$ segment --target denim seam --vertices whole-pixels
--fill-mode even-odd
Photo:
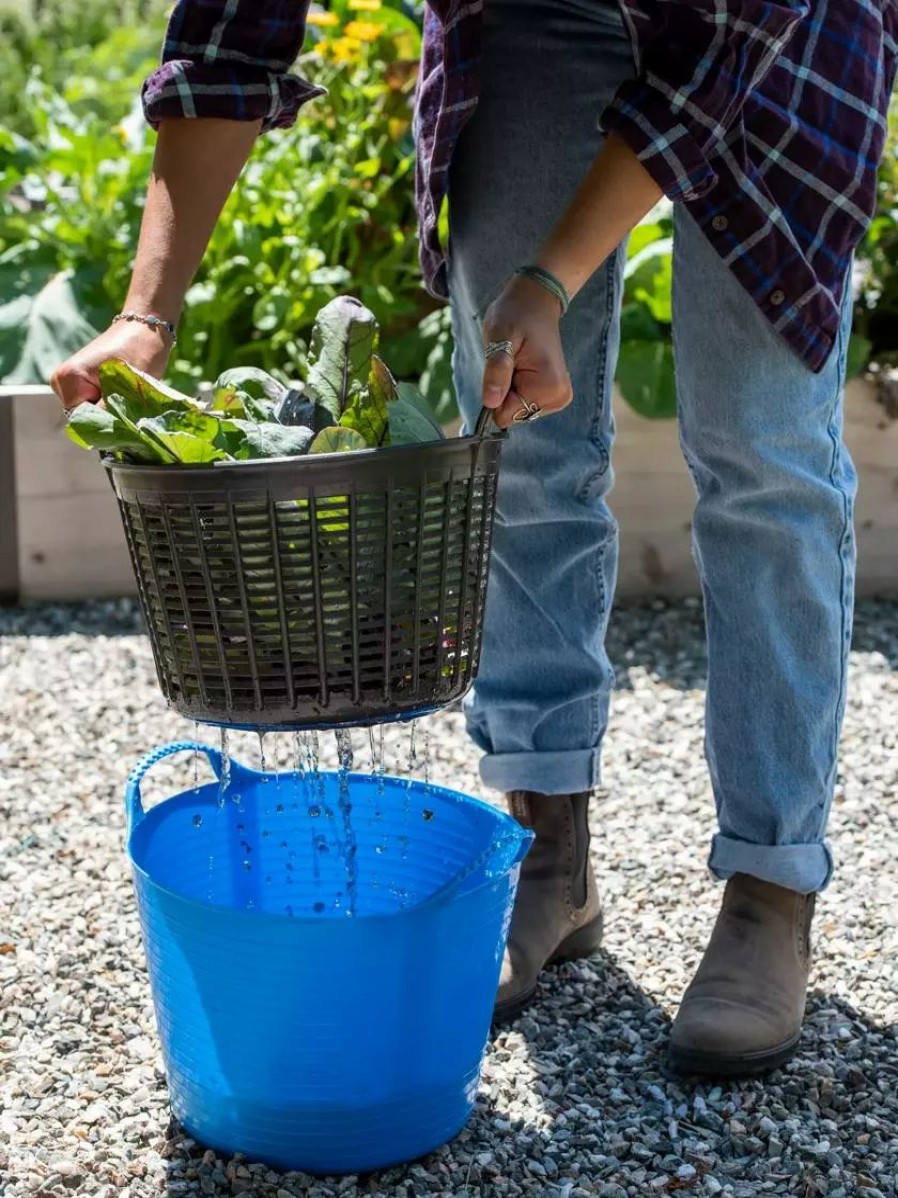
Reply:
[[[836,426],[838,417],[840,399],[843,393],[845,381],[845,363],[846,351],[843,320],[839,328],[837,346],[838,362],[835,394],[831,408],[827,431],[834,446],[830,474],[830,486],[842,497],[843,523],[838,549],[841,577],[840,595],[841,601],[841,634],[839,650],[839,695],[836,706],[832,734],[830,777],[832,784],[821,805],[822,818],[821,824],[824,829],[838,768],[838,752],[841,724],[845,708],[847,684],[847,654],[846,645],[849,635],[850,604],[848,595],[849,579],[846,564],[846,553],[852,532],[852,518],[851,503],[847,493],[837,480],[837,472],[843,458],[842,438]]]

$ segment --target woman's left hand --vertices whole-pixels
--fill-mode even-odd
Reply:
[[[529,408],[538,407],[540,416],[563,410],[573,399],[572,385],[563,354],[559,325],[561,313],[558,300],[542,286],[523,276],[514,276],[487,311],[483,323],[484,344],[508,341],[514,348],[514,357],[505,352],[495,352],[486,361],[483,383],[483,405],[494,411],[494,419],[500,427],[507,428]]]

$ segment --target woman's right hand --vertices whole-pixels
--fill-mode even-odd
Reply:
[[[51,375],[50,384],[67,412],[84,402],[97,403],[101,398],[98,375],[99,366],[111,358],[122,358],[131,365],[157,378],[161,378],[167,365],[171,350],[167,333],[137,322],[122,321],[113,325],[59,366]]]

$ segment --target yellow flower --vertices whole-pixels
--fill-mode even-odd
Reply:
[[[327,11],[321,11],[319,12],[310,12],[307,16],[307,23],[314,26],[323,27],[332,27],[339,24],[339,19],[335,13]]]
[[[375,12],[380,10],[382,6],[381,0],[348,0],[348,8],[353,11]]]
[[[352,21],[346,25],[344,33],[348,38],[352,38],[362,42],[370,42],[376,40],[380,35],[382,31],[382,26],[376,23],[359,21]]]
[[[332,59],[336,62],[351,62],[357,60],[359,53],[359,43],[351,38],[347,37],[342,37],[333,40],[328,44],[327,49]]]

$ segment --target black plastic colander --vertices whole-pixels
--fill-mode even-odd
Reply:
[[[194,466],[106,464],[118,499],[163,694],[177,711],[203,722],[248,728],[295,728],[366,724],[422,714],[452,702],[466,692],[477,673],[502,435],[486,435],[486,412],[473,436],[406,447],[287,459]]]

